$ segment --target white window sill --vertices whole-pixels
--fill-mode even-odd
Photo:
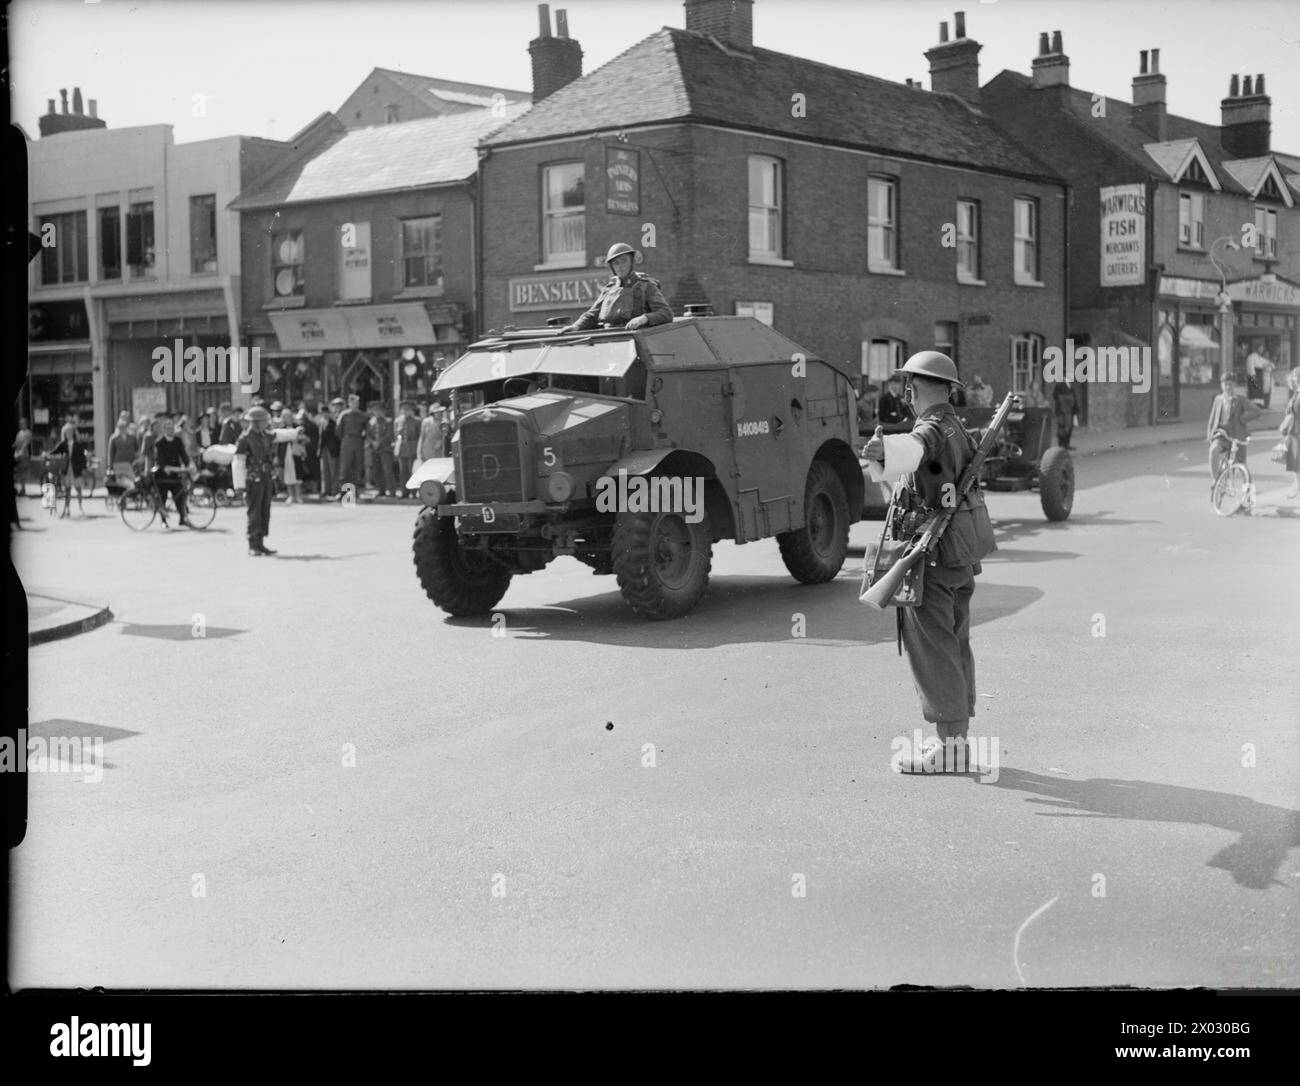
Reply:
[[[445,286],[426,286],[422,287],[408,287],[393,296],[394,300],[409,300],[443,296],[445,292]]]
[[[332,306],[341,307],[370,304],[373,298],[367,297],[365,298],[357,298],[337,299],[332,302]]]
[[[957,278],[957,282],[961,285],[967,285],[983,287],[987,285],[986,281],[958,273]]]
[[[305,307],[306,304],[305,297],[289,297],[272,299],[264,303],[262,307],[265,310],[273,310],[291,308],[298,308]]]
[[[587,265],[585,256],[580,258],[570,258],[563,260],[534,265],[532,269],[536,272],[542,272],[560,270],[586,269]]]
[[[903,276],[907,275],[905,271],[896,267],[880,265],[869,265],[867,270],[869,274]]]
[[[1045,288],[1045,283],[1041,281],[1027,279],[1016,277],[1014,281],[1015,285],[1020,287],[1041,288]]]
[[[748,263],[757,265],[792,268],[795,266],[792,260],[783,259],[767,254],[751,252],[748,257]]]

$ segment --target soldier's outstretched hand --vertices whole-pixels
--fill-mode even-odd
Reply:
[[[881,426],[877,425],[872,437],[863,448],[863,458],[873,460],[883,463],[884,459],[883,431]]]

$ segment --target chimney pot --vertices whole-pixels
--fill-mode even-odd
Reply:
[[[955,31],[954,35],[956,39],[961,39],[965,37],[965,17],[964,12],[957,12],[954,16]]]
[[[556,22],[556,33],[559,38],[565,39],[569,39],[567,20],[567,11],[563,9],[557,9],[555,14]]]
[[[944,21],[940,23],[940,43],[943,44],[948,42],[948,23]]]
[[[1239,96],[1239,77],[1235,74],[1231,76],[1230,81],[1229,98],[1235,98]]]
[[[60,89],[61,107],[61,112],[66,115],[68,112],[68,91],[65,89]]]
[[[1063,52],[1062,37],[1061,31],[1058,30],[1053,32],[1051,46],[1052,53],[1059,54]]]
[[[1151,71],[1154,75],[1159,73],[1159,49],[1153,49],[1151,52]]]
[[[93,119],[97,119],[97,100],[93,99],[88,99],[89,116]]]
[[[1264,80],[1264,75],[1259,73],[1256,77],[1255,90],[1256,95],[1262,95],[1265,93]]]
[[[1140,70],[1139,74],[1148,74],[1148,51],[1143,49],[1140,53]]]
[[[72,101],[72,110],[73,114],[79,116],[83,115],[83,102],[81,92],[79,87],[74,87]]]
[[[47,101],[47,114],[55,114],[55,99],[49,98]]]
[[[551,35],[549,5],[543,4],[538,6],[542,34],[528,45],[531,62],[533,81],[532,101],[536,104],[582,76],[582,50],[579,43],[568,36],[567,13],[557,10],[558,27],[562,33],[557,37]]]
[[[1047,32],[1041,32],[1039,38],[1039,56],[1047,55],[1049,51],[1049,37]]]
[[[543,3],[538,5],[539,27],[539,38],[547,38],[551,37],[551,28],[549,4]]]
[[[1242,96],[1247,97],[1252,96],[1252,77],[1249,75],[1245,75],[1243,81]]]

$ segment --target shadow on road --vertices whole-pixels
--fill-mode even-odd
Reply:
[[[151,625],[128,623],[113,623],[120,626],[122,636],[134,636],[173,641],[199,641],[223,638],[246,633],[245,629],[205,626],[203,636],[195,636],[192,625],[188,624]]]
[[[1072,530],[1102,528],[1121,528],[1141,524],[1159,524],[1157,520],[1143,519],[1139,520],[1116,518],[1105,510],[1071,517],[1068,521],[1055,522],[1033,518],[993,518],[996,542],[1000,545],[1024,537],[1033,537],[1039,535],[1068,535]],[[1061,553],[1062,557],[1078,557]]]
[[[1274,885],[1287,886],[1274,877],[1288,850],[1300,846],[1300,813],[1226,793],[1139,781],[1112,779],[1071,780],[1003,767],[993,785],[1044,797],[1028,801],[1060,810],[1040,812],[1050,817],[1094,817],[1213,826],[1240,835],[1238,840],[1224,847],[1209,860],[1207,865],[1229,872],[1237,884],[1252,889],[1265,889]]]
[[[324,560],[329,561],[350,559],[375,555],[380,552],[356,552],[356,553],[336,555],[316,554],[288,554],[282,553],[272,556],[272,560],[287,561],[317,561]]]
[[[801,586],[780,577],[724,576],[711,579],[707,593],[695,611],[683,618],[664,622],[647,621],[632,613],[618,591],[556,602],[554,608],[497,608],[495,612],[505,616],[507,630],[519,639],[586,642],[607,645],[669,649],[691,649],[755,643],[787,643],[850,648],[896,641],[895,611],[874,612],[858,601],[859,578],[844,577],[825,585]],[[990,584],[981,577],[974,596],[971,624],[976,626],[1014,614],[1041,598],[1045,592],[1035,587]],[[492,627],[491,615],[464,619],[446,618],[448,626]]]

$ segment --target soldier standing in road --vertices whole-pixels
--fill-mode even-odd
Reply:
[[[341,486],[352,485],[354,498],[359,498],[362,490],[362,473],[364,461],[364,447],[369,419],[360,407],[360,396],[353,394],[348,397],[348,407],[339,414],[337,421],[337,429],[340,445],[339,477]]]
[[[246,413],[250,428],[236,441],[236,454],[245,457],[245,499],[247,511],[247,531],[250,557],[272,555],[277,552],[265,546],[264,539],[268,535],[276,462],[274,447],[277,442],[292,440],[293,431],[286,431],[276,434],[269,431],[270,414],[265,407],[254,406]]]
[[[932,742],[898,766],[902,772],[962,772],[970,766],[966,740],[970,719],[975,713],[975,669],[969,640],[970,604],[982,558],[996,548],[981,492],[975,487],[956,510],[934,553],[927,559],[920,605],[899,608],[902,640],[920,699],[924,719],[935,725],[940,743]],[[911,379],[906,389],[917,417],[911,433],[885,436],[878,430],[864,448],[864,458],[884,466],[876,473],[886,479],[904,479],[899,501],[919,511],[922,519],[943,508],[976,448],[949,401],[950,392],[959,383],[956,366],[948,356],[934,350],[913,354],[901,371]]]
[[[633,270],[637,250],[619,242],[608,250],[606,261],[613,275],[591,307],[574,322],[560,330],[569,332],[599,327],[632,329],[672,322],[672,310],[662,295],[658,281]]]

